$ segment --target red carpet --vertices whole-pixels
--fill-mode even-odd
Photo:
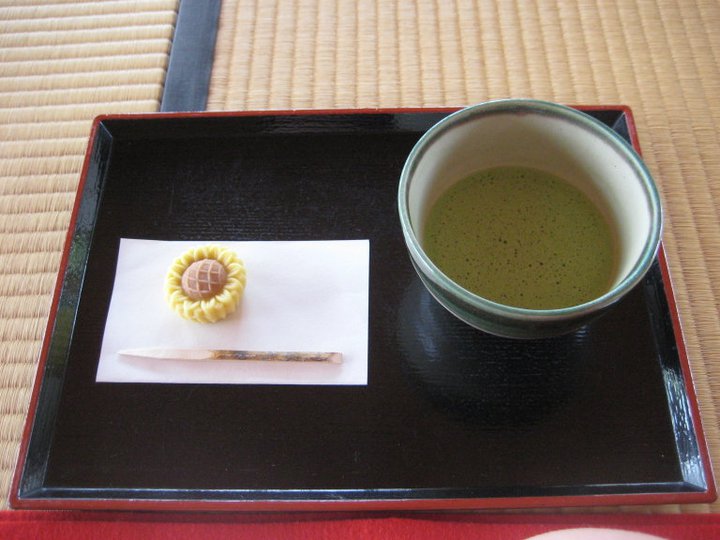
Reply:
[[[194,538],[212,539],[217,538],[246,539],[270,538],[283,540],[296,539],[411,539],[415,540],[451,538],[455,540],[474,539],[498,539],[519,540],[548,531],[579,527],[618,528],[651,534],[672,540],[720,538],[720,515],[710,514],[635,515],[631,514],[569,515],[428,514],[359,515],[315,514],[152,514],[6,511],[0,513],[0,536],[3,540],[21,538],[70,538],[78,540],[100,538],[107,540],[126,538],[152,538],[180,540]]]

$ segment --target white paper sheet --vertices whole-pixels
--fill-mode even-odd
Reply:
[[[200,242],[121,239],[115,282],[105,329],[96,380],[100,382],[195,383],[216,384],[365,385],[367,381],[369,240],[274,242]],[[184,320],[171,310],[164,298],[163,290],[166,273],[174,259],[188,249],[210,243],[215,243],[234,250],[246,265],[247,285],[237,311],[224,320],[213,324],[202,324]],[[344,356],[342,364],[324,364],[273,362],[152,360],[117,355],[119,350],[137,348],[231,349],[235,350],[339,352]]]

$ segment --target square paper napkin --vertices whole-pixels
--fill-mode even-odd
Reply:
[[[100,382],[136,382],[159,383],[367,385],[369,240],[328,241],[216,242],[164,241],[121,239],[115,281],[103,339],[96,380]],[[246,267],[247,283],[237,311],[217,323],[203,324],[185,320],[173,311],[164,299],[164,279],[173,260],[187,250],[212,242],[235,251]],[[212,349],[275,351],[341,352],[343,356],[342,364],[210,360],[202,361],[135,358],[119,355],[119,350],[141,348]]]

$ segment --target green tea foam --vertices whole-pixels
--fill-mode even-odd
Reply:
[[[431,209],[425,226],[423,245],[428,256],[447,276],[471,292],[497,303],[531,309],[558,309],[583,303],[600,296],[609,290],[615,269],[615,245],[613,232],[600,211],[587,196],[564,180],[543,171],[522,167],[499,167],[477,172],[458,182],[443,193]]]

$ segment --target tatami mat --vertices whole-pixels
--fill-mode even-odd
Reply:
[[[8,0],[0,3],[0,206],[0,507],[7,507],[7,495],[16,460],[42,338],[92,119],[102,113],[156,111],[159,106],[176,15],[177,0],[100,1],[94,2],[39,2]]]
[[[258,109],[459,106],[502,97],[532,97],[572,104],[628,104],[634,112],[644,155],[662,190],[666,212],[665,241],[708,441],[715,463],[720,463],[720,323],[718,310],[720,289],[720,150],[717,127],[720,123],[720,4],[715,0],[635,0],[541,0],[537,2],[474,0],[300,0],[292,1],[224,0],[208,108],[217,110]],[[720,504],[654,508],[658,511],[720,511]]]

